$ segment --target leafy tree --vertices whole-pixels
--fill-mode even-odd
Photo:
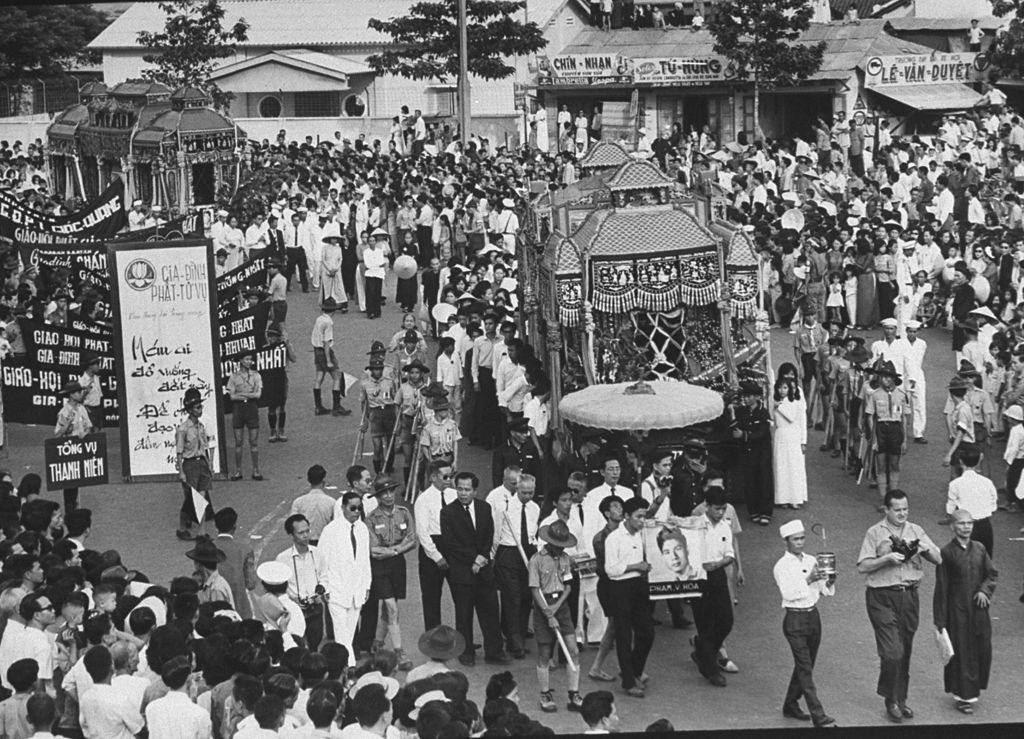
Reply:
[[[1003,77],[1020,78],[1024,72],[1024,4],[1019,0],[992,0],[993,15],[1007,19],[997,32],[995,38],[986,52],[995,73],[993,77]]]
[[[29,76],[51,76],[66,72],[76,63],[97,61],[99,56],[85,48],[109,23],[107,15],[89,5],[53,5],[41,3],[29,5],[8,6],[3,8],[0,26],[0,78],[15,78]]]
[[[761,89],[793,84],[813,74],[821,65],[825,46],[824,42],[813,44],[799,43],[800,35],[809,28],[813,10],[807,0],[720,0],[715,5],[707,26],[715,40],[714,51],[732,62],[738,80],[752,80],[754,90],[754,136],[761,135],[759,112]]]
[[[224,10],[217,0],[169,0],[158,5],[167,15],[164,31],[160,32],[139,31],[138,43],[151,49],[153,53],[144,55],[143,59],[156,67],[143,72],[144,78],[165,84],[172,88],[188,85],[205,90],[212,97],[215,107],[225,109],[234,95],[220,89],[210,78],[217,60],[232,56],[238,43],[247,40],[248,23],[242,18],[227,30],[223,26]]]
[[[379,74],[392,74],[416,80],[458,78],[458,0],[423,0],[412,5],[406,16],[385,20],[371,19],[368,24],[370,28],[391,37],[395,47],[369,57],[368,64]],[[516,71],[504,58],[535,53],[548,43],[536,22],[523,23],[512,16],[525,8],[526,0],[467,0],[468,69],[471,74],[490,80],[507,78]]]

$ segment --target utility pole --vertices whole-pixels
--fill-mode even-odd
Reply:
[[[468,73],[467,4],[467,0],[458,0],[459,65],[458,88],[458,119],[460,140],[464,148],[468,143],[471,113],[470,88]]]

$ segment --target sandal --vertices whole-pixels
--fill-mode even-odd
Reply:
[[[956,706],[957,710],[964,714],[968,715],[972,715],[974,712],[972,703],[967,701],[957,701]]]
[[[240,481],[243,477],[243,475],[239,472],[234,473],[236,474],[231,475],[230,480],[233,481]]]
[[[594,672],[595,671],[588,672],[588,677],[593,680],[601,682],[615,682],[615,677],[602,670]]]

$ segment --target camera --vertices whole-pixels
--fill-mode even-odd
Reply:
[[[657,483],[660,488],[671,486],[674,479],[672,475],[667,475],[657,479]]]
[[[903,555],[908,560],[918,553],[920,541],[916,539],[908,542],[895,535],[891,535],[890,539],[892,546],[892,551]]]

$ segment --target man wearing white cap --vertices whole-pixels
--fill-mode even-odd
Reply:
[[[145,219],[145,214],[143,210],[143,201],[140,199],[133,200],[131,208],[128,213],[128,222],[130,231],[134,231],[143,228],[143,223]]]
[[[805,529],[800,519],[783,524],[778,531],[786,544],[786,552],[773,567],[773,575],[782,597],[782,606],[785,610],[783,632],[793,653],[794,668],[783,704],[783,716],[803,721],[812,720],[816,728],[834,724],[834,719],[826,714],[817,695],[813,677],[813,671],[821,638],[821,621],[816,605],[821,595],[834,596],[835,573],[821,570],[815,557],[804,553]],[[803,711],[798,704],[802,695],[811,714]]]
[[[217,249],[224,248],[230,252],[231,248],[228,242],[228,232],[230,227],[227,222],[229,214],[228,211],[222,209],[217,211],[215,220],[210,229],[210,236],[214,253]]]
[[[894,318],[885,318],[880,321],[883,333],[883,338],[875,341],[870,345],[872,365],[880,360],[890,361],[893,365],[901,381],[905,374],[905,360],[903,352],[904,348],[897,338],[898,334],[898,321]]]
[[[516,248],[516,236],[520,226],[518,217],[514,211],[515,202],[510,198],[506,197],[501,200],[495,220],[495,231],[501,236],[503,249],[510,254],[515,254]]]
[[[921,324],[916,320],[908,320],[904,325],[904,337],[898,341],[903,358],[904,378],[907,382],[907,389],[912,407],[912,432],[915,443],[926,445],[927,441],[924,437],[926,422],[926,381],[923,365],[927,344],[919,335]]]

